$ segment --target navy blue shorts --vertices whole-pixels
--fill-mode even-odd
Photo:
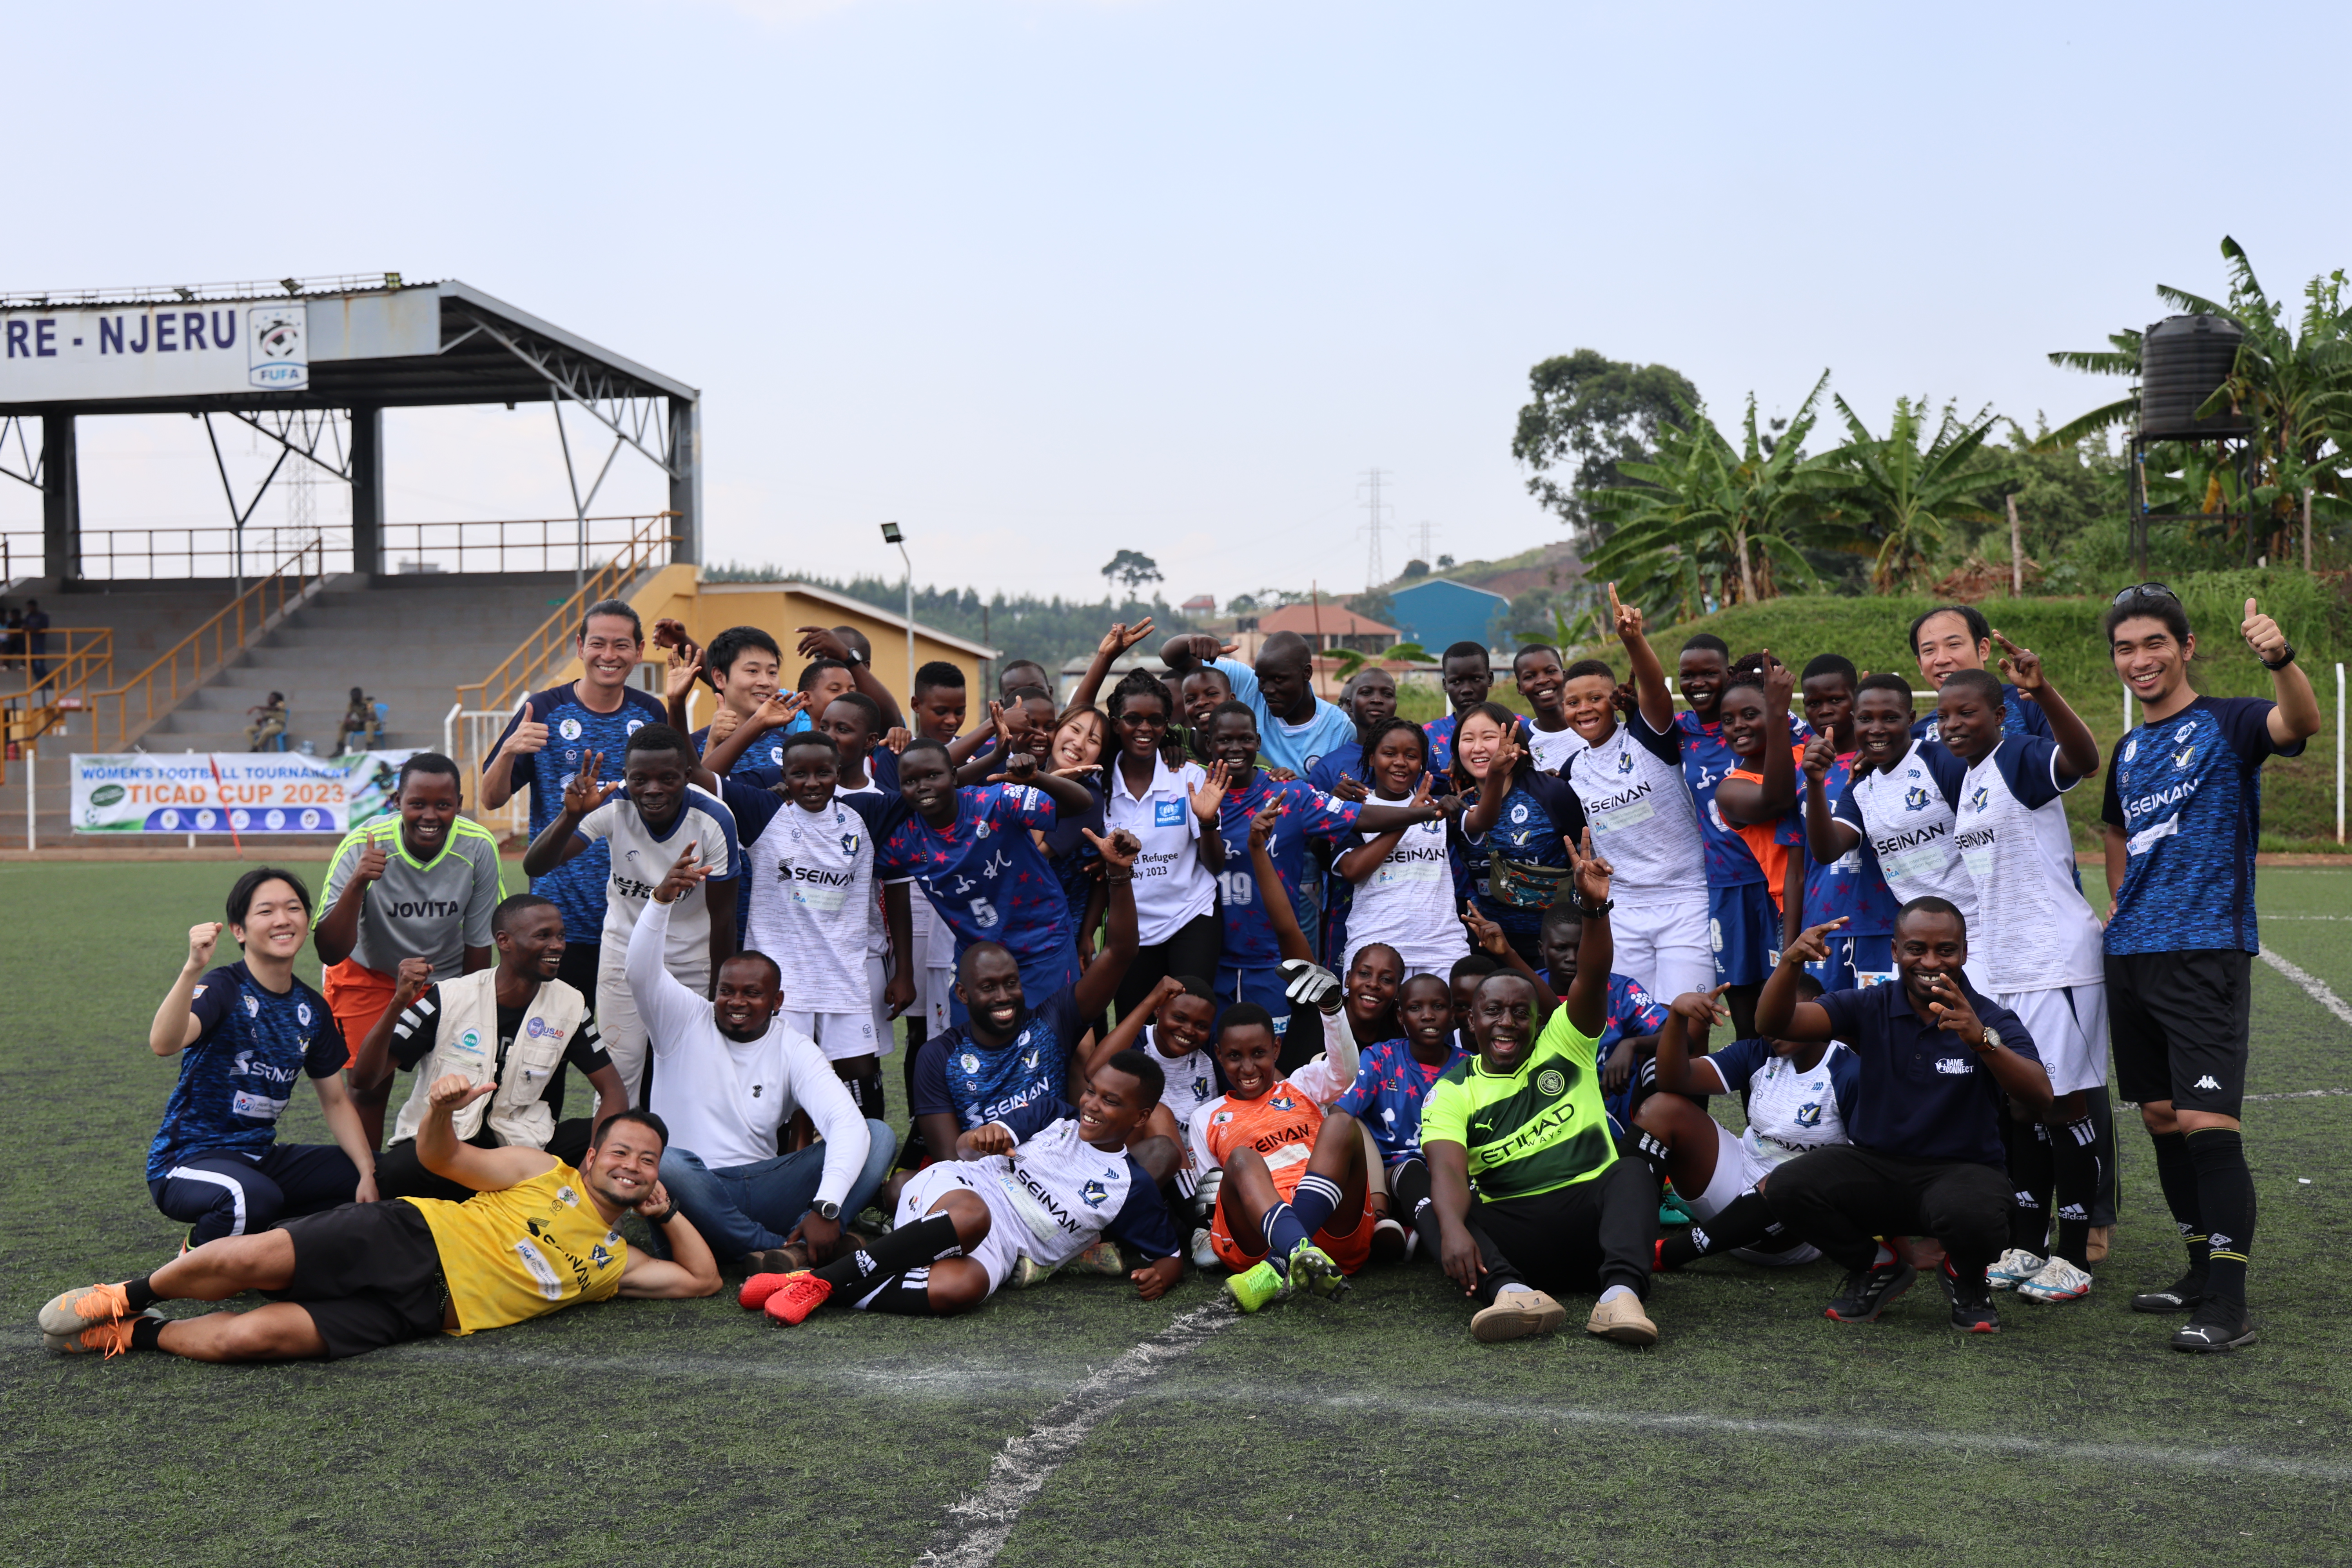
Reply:
[[[1761,984],[1776,963],[1782,942],[1781,915],[1762,880],[1709,889],[1710,940],[1715,960],[1717,983],[1741,985]]]
[[[1864,988],[1893,978],[1892,935],[1853,935],[1833,934],[1826,939],[1830,955],[1826,962],[1808,963],[1805,971],[1827,991]]]

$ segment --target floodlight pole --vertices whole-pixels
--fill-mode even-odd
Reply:
[[[912,586],[911,561],[905,547],[902,531],[897,522],[885,522],[881,526],[884,542],[897,547],[902,558],[905,573],[906,689],[911,703],[916,668],[915,658],[914,603]]]

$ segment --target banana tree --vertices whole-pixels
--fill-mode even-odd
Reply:
[[[1847,497],[1878,542],[1871,574],[1874,589],[1885,594],[1920,581],[1944,544],[1948,522],[1991,520],[1986,501],[2019,478],[2014,467],[1985,460],[1988,440],[1999,420],[1987,410],[1963,421],[1949,404],[1929,435],[1927,400],[1897,397],[1887,437],[1875,437],[1842,397],[1833,400],[1850,435],[1848,444],[1831,455],[1842,471]]]

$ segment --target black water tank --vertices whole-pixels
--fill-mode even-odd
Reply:
[[[2147,329],[2141,349],[2140,433],[2145,438],[2171,440],[2205,438],[2246,433],[2252,421],[2226,412],[2200,420],[2195,413],[2231,374],[2243,334],[2238,324],[2223,316],[2175,315]]]

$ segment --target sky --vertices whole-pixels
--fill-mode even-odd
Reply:
[[[1508,451],[1531,364],[1580,347],[1682,370],[1720,416],[1790,411],[1822,372],[1875,429],[1899,394],[2057,421],[2121,394],[2044,359],[2161,317],[2155,283],[2222,293],[2221,236],[2241,240],[2274,296],[2352,259],[2322,150],[2337,140],[2327,92],[2294,89],[2295,63],[2343,58],[2352,11],[2323,5],[1840,5],[1198,3],[1194,0],[577,0],[566,6],[110,6],[102,32],[72,6],[18,11],[0,124],[21,153],[0,286],[10,290],[399,270],[408,279],[457,278],[702,391],[708,558],[835,575],[900,573],[877,523],[902,524],[919,583],[1098,598],[1118,549],[1152,555],[1171,599],[1272,586],[1357,592],[1367,580],[1365,471],[1383,470],[1390,573],[1429,523],[1434,552],[1498,557],[1560,538]],[[570,496],[550,411],[531,406],[388,415],[389,513],[394,521],[569,515]],[[152,418],[84,425],[85,527],[215,526],[227,511],[200,425]],[[624,457],[594,510],[656,510],[665,494],[652,468]],[[0,479],[0,528],[38,530],[37,495]]]

